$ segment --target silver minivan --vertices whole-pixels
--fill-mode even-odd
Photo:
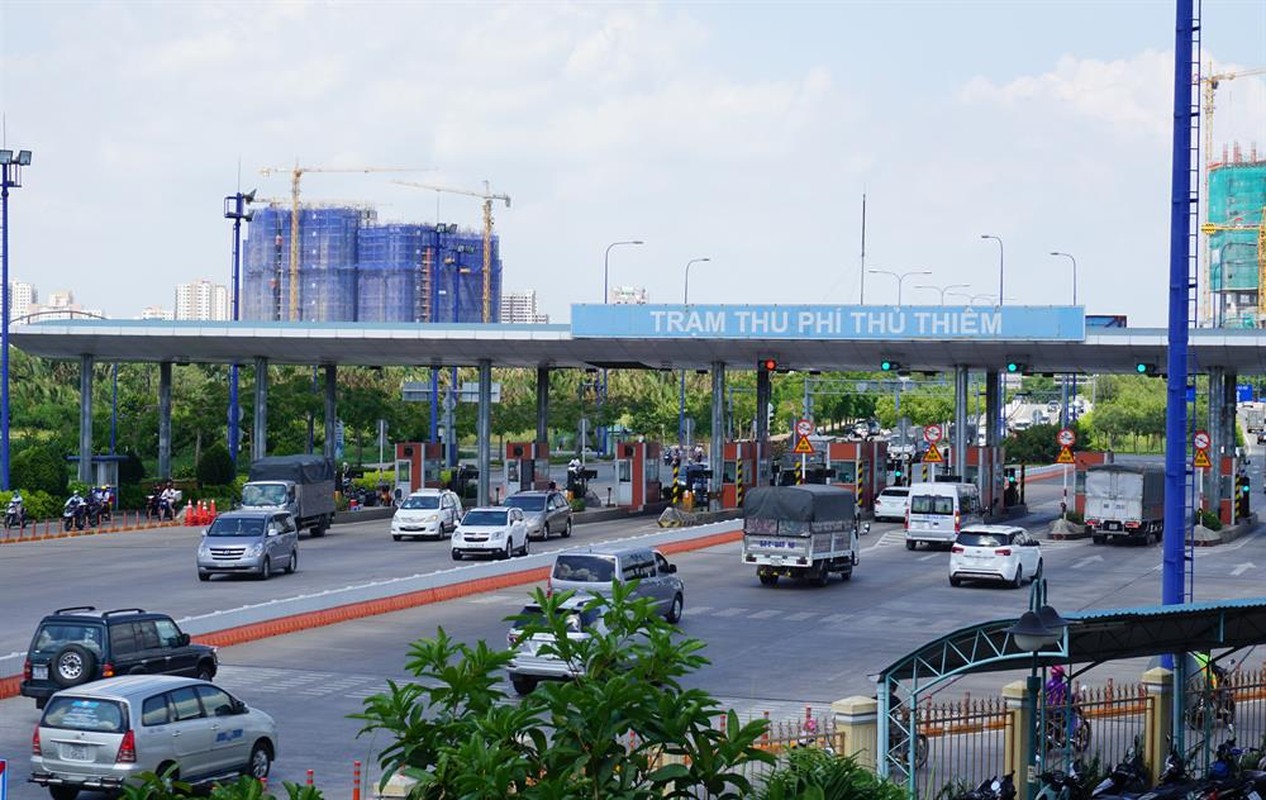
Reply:
[[[199,580],[207,582],[214,573],[239,573],[250,574],[262,579],[268,579],[275,570],[282,569],[289,575],[297,570],[298,529],[290,512],[273,510],[235,510],[219,515],[204,532],[197,551],[196,561]]]
[[[157,675],[128,675],[57,692],[49,700],[32,738],[31,782],[47,787],[54,800],[73,800],[82,789],[116,793],[125,782],[143,772],[171,773],[180,780],[195,784],[242,774],[265,779],[277,754],[276,724],[270,715],[250,707],[220,687],[198,679]]]
[[[627,547],[629,548],[573,550],[560,553],[556,556],[547,583],[547,591],[552,592],[571,591],[609,596],[615,581],[629,582],[637,579],[638,585],[634,597],[648,597],[654,600],[657,608],[671,624],[680,621],[684,604],[684,583],[677,575],[677,567],[669,562],[661,552],[648,547]]]

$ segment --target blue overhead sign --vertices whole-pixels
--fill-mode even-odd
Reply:
[[[874,340],[984,340],[1085,341],[1085,317],[1083,307],[1059,306],[951,306],[721,305],[578,305],[572,305],[571,332],[574,338],[662,338]]]

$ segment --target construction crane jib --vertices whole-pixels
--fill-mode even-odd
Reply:
[[[493,200],[502,200],[508,209],[512,202],[508,195],[491,193],[489,181],[484,181],[484,188],[482,192],[408,181],[394,180],[393,183],[409,187],[476,197],[483,200],[483,207],[482,310],[481,321],[485,323],[491,322],[491,283],[493,219],[492,210]]]
[[[288,320],[298,322],[299,294],[299,228],[301,181],[303,174],[311,172],[330,173],[422,172],[431,171],[427,168],[362,167],[354,168],[326,167],[304,167],[297,162],[292,168],[264,167],[258,171],[264,176],[286,173],[291,174],[291,215],[289,261],[289,297]]]

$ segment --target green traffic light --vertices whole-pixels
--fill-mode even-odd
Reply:
[[[882,361],[880,366],[882,371],[890,371],[892,367],[892,363],[887,360]]]
[[[1140,362],[1136,364],[1136,372],[1139,374],[1144,374],[1148,372],[1148,364]]]
[[[1012,374],[1018,370],[1018,364],[1014,362],[1009,362],[1007,365],[1007,371]]]

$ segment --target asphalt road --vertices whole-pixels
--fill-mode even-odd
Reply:
[[[946,577],[947,552],[905,551],[897,524],[883,523],[863,539],[862,561],[851,582],[834,581],[822,588],[783,582],[777,588],[760,587],[753,570],[739,565],[737,543],[674,556],[688,587],[683,631],[706,642],[711,663],[689,680],[743,714],[785,719],[801,715],[806,704],[824,710],[833,699],[874,693],[868,676],[919,645],[966,624],[1018,614],[1026,608],[1028,591],[984,586],[949,587]],[[311,767],[327,797],[349,796],[353,759],[364,761],[367,780],[376,776],[374,755],[386,742],[355,738],[359,725],[346,716],[361,709],[364,697],[384,689],[386,679],[406,679],[403,667],[407,643],[443,627],[460,640],[504,646],[505,617],[517,611],[529,587],[466,598],[223,649],[220,684],[276,717],[281,727],[281,752],[273,779],[300,781]],[[391,542],[381,521],[357,530],[337,530],[324,540],[303,541],[301,573],[263,583],[236,579],[197,584],[192,567],[193,531],[171,531],[111,542],[82,539],[24,545],[15,558],[9,545],[0,550],[0,596],[21,612],[0,619],[0,641],[24,640],[44,608],[89,602],[162,608],[181,615],[300,589],[311,591],[354,579],[450,565],[443,544]],[[1096,547],[1081,541],[1045,543],[1050,602],[1062,611],[1153,604],[1160,598],[1160,547]],[[1263,544],[1256,533],[1223,547],[1196,551],[1196,598],[1202,600],[1260,595],[1260,576],[1251,554]],[[13,800],[46,796],[39,788],[23,783],[31,731],[38,717],[31,700],[0,700],[0,758],[9,758],[15,775],[8,789]],[[1018,676],[991,675],[967,679],[945,689],[945,698],[989,693]],[[1029,488],[1029,501],[1037,519],[1054,516],[1060,496],[1058,479]],[[1136,680],[1147,664],[1106,664],[1084,677],[1085,681]],[[586,526],[567,544],[626,531],[620,525]]]

